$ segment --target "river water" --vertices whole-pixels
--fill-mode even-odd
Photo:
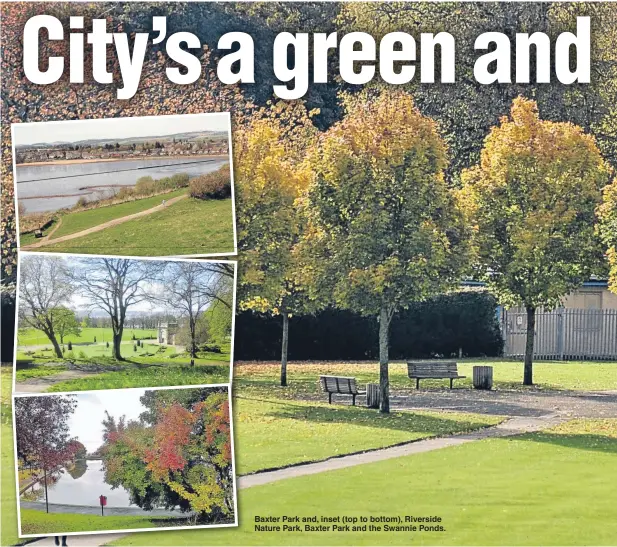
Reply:
[[[178,173],[186,173],[191,177],[215,171],[229,160],[219,157],[213,158],[187,157],[185,158],[161,158],[49,165],[32,165],[16,166],[17,196],[27,213],[54,211],[75,205],[81,196],[91,199],[110,197],[122,186],[131,186],[136,184],[137,179],[144,176],[150,176],[155,179],[171,176]]]
[[[48,484],[48,496],[50,504],[86,505],[93,506],[99,506],[99,495],[107,495],[107,507],[131,507],[129,493],[121,487],[113,489],[105,481],[102,460],[77,461],[79,466],[87,465],[87,468],[76,468],[70,472],[63,470],[55,484]],[[39,483],[34,488],[35,494],[30,489],[23,496],[32,501],[45,501],[44,485]]]

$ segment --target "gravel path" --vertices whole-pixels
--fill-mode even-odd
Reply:
[[[54,375],[31,378],[22,382],[15,382],[15,393],[41,393],[46,391],[50,386],[63,381],[77,379],[100,374],[100,372],[89,372],[77,370],[67,370]]]
[[[414,409],[462,411],[483,414],[502,415],[516,417],[539,417],[549,414],[575,418],[617,418],[617,391],[568,391],[538,390],[522,392],[516,391],[487,391],[456,388],[452,390],[420,390],[409,393],[394,392],[391,398],[391,407],[398,409]]]

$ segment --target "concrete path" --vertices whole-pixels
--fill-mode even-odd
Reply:
[[[128,534],[123,533],[119,534],[108,534],[102,535],[98,534],[88,535],[83,535],[67,536],[67,545],[70,547],[97,547],[102,546],[126,536]],[[54,536],[47,536],[29,543],[27,545],[34,545],[42,547],[55,547]]]
[[[138,507],[106,507],[104,512],[106,516],[127,516],[160,517],[178,517],[187,516],[187,514],[183,515],[176,511],[161,509],[154,509],[151,511],[145,511]],[[87,514],[100,515],[101,513],[100,506],[87,506],[63,504],[49,504],[49,513],[67,513],[89,515]],[[46,504],[43,502],[20,501],[20,505],[22,509],[32,509],[42,511],[46,511]]]
[[[299,465],[279,470],[238,477],[238,488],[243,489],[258,486],[286,479],[341,469],[435,450],[459,445],[488,438],[505,437],[546,429],[565,420],[557,415],[548,415],[538,418],[512,418],[496,426],[483,429],[472,433],[415,441],[394,447],[365,452],[358,454],[329,459],[321,462]]]
[[[60,243],[85,236],[141,217],[149,215],[162,210],[171,205],[179,201],[188,197],[188,194],[184,194],[164,201],[165,203],[146,210],[109,221],[82,231],[56,238],[52,240],[45,238],[35,243],[22,247],[22,250],[30,250],[53,244]]]

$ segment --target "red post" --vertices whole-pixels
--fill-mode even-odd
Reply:
[[[101,515],[104,516],[104,508],[107,502],[107,497],[103,495],[99,495],[99,500],[101,508]]]

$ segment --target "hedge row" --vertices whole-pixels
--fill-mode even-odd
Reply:
[[[394,317],[391,324],[390,359],[442,357],[458,357],[460,351],[463,356],[473,357],[484,356],[500,356],[503,350],[503,341],[496,313],[496,300],[486,292],[464,292],[436,297],[423,303],[416,303]],[[376,320],[343,310],[328,309],[315,315],[294,317],[290,320],[289,337],[289,360],[358,360],[378,358],[378,325]],[[237,315],[234,355],[237,360],[280,360],[282,325],[281,317],[272,317],[247,311]]]

